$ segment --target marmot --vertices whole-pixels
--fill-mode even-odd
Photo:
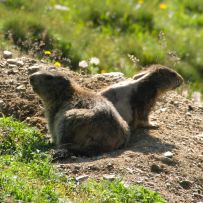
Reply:
[[[115,108],[107,99],[102,96],[85,89],[77,85],[69,78],[55,71],[40,71],[30,75],[30,84],[32,85],[34,92],[40,96],[45,106],[45,115],[48,120],[48,126],[54,142],[60,148],[65,148],[76,153],[87,155],[103,152],[107,152],[119,148],[127,143],[129,135],[129,129],[128,124],[124,121]]]
[[[142,71],[131,79],[126,80],[111,86],[104,90],[99,93],[113,103],[117,110],[124,119],[129,125],[133,129],[140,127],[158,127],[149,122],[149,114],[157,99],[161,94],[169,90],[172,90],[179,86],[183,83],[183,79],[178,73],[171,69],[160,65],[152,65]]]

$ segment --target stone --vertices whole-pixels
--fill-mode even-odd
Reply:
[[[38,65],[32,65],[34,66],[30,66],[28,69],[28,74],[30,75],[40,70],[42,67]]]
[[[178,183],[180,184],[182,188],[187,189],[191,189],[189,188],[193,185],[192,184],[190,181],[186,180],[183,180]]]
[[[201,133],[197,135],[196,134],[195,138],[200,141],[203,141],[203,133]]]
[[[3,100],[0,99],[0,113],[3,109],[5,104]]]
[[[88,179],[90,177],[87,175],[83,175],[76,177],[76,179],[77,182],[82,182]]]
[[[112,174],[113,175],[103,175],[103,178],[106,180],[112,181],[116,179],[116,176]]]
[[[20,85],[15,89],[22,91],[26,90],[26,89],[24,85]]]
[[[70,157],[72,160],[76,160],[78,158],[76,156],[72,156]]]
[[[92,78],[96,78],[98,80],[102,80],[100,81],[111,78],[112,79],[114,78],[117,82],[121,81],[125,79],[124,74],[120,72],[109,72],[111,73],[96,74],[92,76]]]
[[[176,161],[168,157],[161,157],[160,160],[162,163],[173,166],[177,164]]]
[[[164,153],[163,155],[165,156],[163,157],[172,158],[173,154],[172,152],[168,151]]]
[[[8,64],[8,67],[12,69],[15,68],[16,68],[18,67],[14,64]]]
[[[163,172],[163,168],[156,164],[152,164],[151,167],[151,171],[155,173],[159,173]]]
[[[14,59],[7,59],[7,63],[9,64],[13,64],[19,66],[23,66],[24,64],[24,62],[20,60]]]
[[[4,51],[3,52],[3,58],[8,59],[12,58],[12,52],[6,50]]]

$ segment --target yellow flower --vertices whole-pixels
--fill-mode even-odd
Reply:
[[[59,68],[60,66],[61,68],[61,63],[59,62],[55,62],[54,65]]]
[[[164,10],[167,9],[167,4],[163,3],[162,3],[159,5],[160,9]]]
[[[102,68],[101,73],[105,73],[107,72],[103,69]]]
[[[51,52],[47,50],[45,51],[44,52],[45,55],[50,55],[51,53]]]
[[[144,0],[139,0],[138,2],[139,4],[143,4],[144,2]]]

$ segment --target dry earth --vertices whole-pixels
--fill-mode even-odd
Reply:
[[[80,157],[72,156],[63,160],[55,162],[56,167],[70,176],[81,176],[81,178],[92,177],[100,179],[104,177],[108,178],[121,177],[126,185],[134,183],[146,185],[145,186],[157,191],[161,194],[170,202],[180,202],[195,203],[203,201],[203,109],[201,104],[197,106],[193,102],[174,92],[170,92],[164,96],[158,101],[156,106],[151,115],[151,120],[155,121],[161,126],[156,130],[139,129],[132,133],[129,145],[126,149],[121,150],[95,157]],[[28,75],[36,70],[54,68],[53,66],[44,62],[24,57],[7,60],[0,56],[0,112],[7,116],[11,115],[15,118],[19,119],[39,128],[42,132],[47,132],[46,123],[43,114],[43,106],[40,100],[34,94],[28,81]],[[75,79],[81,86],[97,91],[124,78],[119,75],[107,76],[99,75],[95,76],[81,75],[66,69],[60,68],[61,71]]]

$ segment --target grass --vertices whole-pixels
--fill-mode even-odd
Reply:
[[[0,196],[0,202],[14,202],[18,201],[29,202],[38,202],[42,203],[47,202],[68,202],[68,200],[75,202],[125,202],[162,203],[166,202],[158,193],[145,188],[142,186],[132,185],[128,187],[124,186],[121,180],[110,181],[104,180],[98,181],[91,179],[83,183],[78,185],[74,178],[71,178],[58,171],[51,162],[52,158],[50,153],[51,145],[39,131],[9,117],[2,117],[0,120]]]
[[[80,60],[88,60],[92,57],[98,57],[100,60],[100,66],[90,71],[99,72],[119,71],[124,72],[127,76],[131,76],[137,72],[141,67],[149,65],[153,63],[159,63],[173,68],[180,72],[189,83],[195,83],[191,86],[203,92],[203,60],[202,56],[203,52],[203,13],[202,0],[185,0],[181,1],[177,0],[172,1],[168,0],[163,1],[157,0],[148,1],[140,0],[124,1],[126,0],[106,0],[102,1],[84,0],[73,1],[55,0],[48,1],[42,0],[35,0],[31,3],[26,0],[8,0],[0,4],[0,30],[1,48],[6,48],[10,45],[15,44],[21,51],[25,51],[43,58],[45,50],[51,51],[50,59],[69,66],[76,71]],[[139,60],[135,65],[128,57],[129,54],[134,56]],[[59,4],[67,7],[66,10],[57,10],[55,6]]]

